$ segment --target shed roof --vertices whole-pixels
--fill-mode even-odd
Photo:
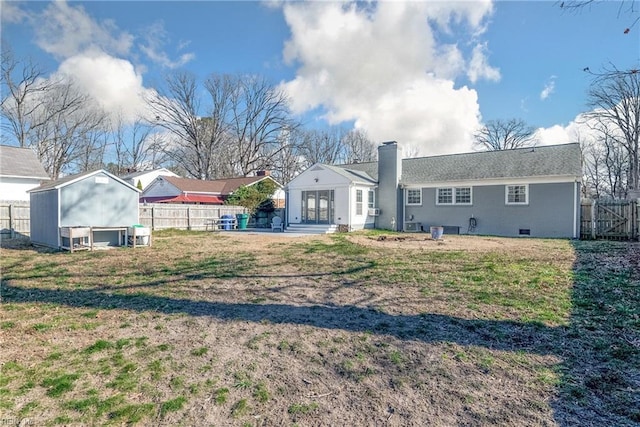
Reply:
[[[436,182],[461,181],[538,177],[561,177],[574,176],[578,178],[582,175],[581,153],[579,143],[565,144],[497,151],[478,152],[405,159],[402,160],[402,172],[401,183],[406,185]],[[338,167],[348,170],[357,170],[365,173],[377,181],[378,176],[377,162],[343,165]]]
[[[0,145],[0,176],[7,177],[31,178],[35,179],[48,180],[50,179],[44,168],[38,159],[36,153],[32,150],[28,148],[24,148]]]
[[[137,192],[142,192],[139,189],[104,170],[100,169],[95,171],[85,172],[77,174],[65,176],[56,180],[43,183],[40,186],[28,191],[31,192],[37,192],[60,188],[89,177],[102,173]]]

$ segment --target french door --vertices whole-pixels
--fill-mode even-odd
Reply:
[[[332,224],[334,216],[334,190],[323,190],[321,191],[302,191],[302,222],[310,224]]]

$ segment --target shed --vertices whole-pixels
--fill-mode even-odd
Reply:
[[[74,247],[67,237],[69,228],[89,230],[95,246],[117,246],[128,243],[123,238],[127,235],[128,229],[139,222],[139,189],[102,169],[70,176],[46,183],[30,191],[31,240],[33,244],[55,248]]]

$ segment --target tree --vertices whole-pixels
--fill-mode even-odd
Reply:
[[[535,146],[537,142],[534,137],[535,128],[528,126],[522,119],[511,119],[507,121],[501,120],[494,120],[487,122],[485,126],[478,130],[474,135],[474,144],[478,149],[490,151],[507,150]]]
[[[280,152],[286,148],[281,138],[282,132],[289,132],[298,126],[291,118],[288,99],[284,91],[272,85],[264,77],[249,75],[244,75],[229,79],[232,83],[230,112],[231,120],[229,126],[235,155],[236,167],[241,175],[246,176],[259,170],[269,169],[275,163]]]
[[[278,188],[272,179],[265,179],[252,185],[244,186],[240,187],[228,197],[225,203],[231,205],[243,206],[248,210],[250,215],[255,215],[260,208],[266,208],[270,206],[270,210],[273,210],[272,198],[277,188]]]
[[[44,73],[38,66],[29,61],[18,60],[8,48],[3,48],[1,56],[2,66],[1,65],[2,98],[0,111],[4,119],[3,126],[3,135],[12,135],[20,147],[24,148],[30,146],[30,135],[47,121],[48,117],[42,113],[44,99],[43,95],[54,86],[54,82],[44,78]]]
[[[592,128],[598,133],[600,142],[605,150],[609,152],[611,158],[615,158],[618,163],[623,162],[626,163],[618,172],[624,175],[618,178],[617,182],[622,183],[624,190],[613,191],[617,195],[626,194],[628,190],[635,192],[640,191],[640,166],[639,162],[640,126],[640,73],[619,73],[615,68],[597,76],[593,80],[588,93],[588,104],[592,111],[584,115],[596,123]]]
[[[335,164],[341,162],[343,149],[342,148],[340,131],[339,128],[334,127],[325,129],[301,130],[295,133],[297,152],[304,159],[305,165],[303,166],[308,167],[316,163]]]
[[[343,147],[344,157],[343,162],[348,164],[353,163],[371,162],[376,160],[377,156],[377,149],[375,143],[369,139],[365,131],[357,129],[354,129],[347,132],[341,139],[341,144]]]
[[[165,81],[166,87],[158,90],[151,96],[147,98],[147,102],[156,119],[157,126],[164,129],[171,136],[170,140],[165,141],[165,151],[168,156],[187,171],[190,175],[199,179],[211,179],[211,166],[216,149],[221,142],[211,128],[215,124],[211,117],[201,117],[201,107],[200,90],[194,75],[184,72],[178,72],[167,77]]]

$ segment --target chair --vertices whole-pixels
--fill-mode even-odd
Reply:
[[[278,229],[283,232],[284,232],[282,219],[278,216],[276,216],[272,219],[271,226],[272,231],[274,231],[277,229]]]

